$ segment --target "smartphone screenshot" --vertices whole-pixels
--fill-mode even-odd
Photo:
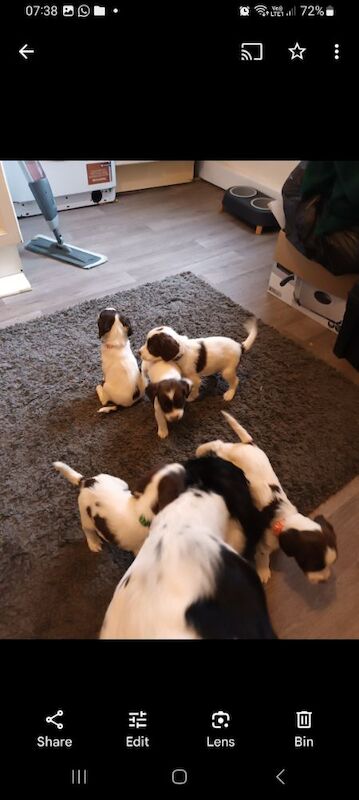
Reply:
[[[79,796],[150,793],[162,798],[222,795],[308,797],[331,789],[351,796],[355,783],[354,733],[358,710],[356,684],[359,631],[358,554],[359,490],[359,166],[355,102],[357,12],[343,3],[115,4],[24,4],[7,7],[2,18],[0,176],[1,498],[0,524],[3,781],[16,794]]]

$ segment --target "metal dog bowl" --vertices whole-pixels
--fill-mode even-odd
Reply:
[[[254,208],[271,213],[271,209],[267,207],[272,200],[273,199],[269,197],[259,197],[259,198],[252,199],[251,204]]]
[[[229,189],[230,194],[235,197],[245,198],[249,198],[254,197],[258,194],[257,190],[252,187],[242,186],[236,186]]]

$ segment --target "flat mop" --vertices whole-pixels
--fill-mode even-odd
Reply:
[[[27,250],[83,268],[88,269],[101,265],[107,261],[107,257],[103,255],[66,244],[60,231],[57,207],[49,182],[39,161],[18,161],[24,174],[30,189],[45,219],[56,238],[54,239],[41,235],[37,235],[24,246]]]

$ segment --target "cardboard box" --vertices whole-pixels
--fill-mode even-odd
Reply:
[[[277,238],[275,250],[275,261],[282,266],[318,289],[338,297],[346,300],[349,292],[358,280],[358,274],[348,274],[339,276],[335,276],[328,270],[317,262],[309,259],[297,250],[287,238],[284,231],[280,231]]]
[[[321,289],[317,289],[297,275],[276,263],[272,270],[269,281],[268,292],[335,333],[339,331],[343,320],[346,304],[346,300]]]

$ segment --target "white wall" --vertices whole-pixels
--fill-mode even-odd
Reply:
[[[274,198],[280,198],[283,184],[290,173],[297,165],[300,161],[266,161],[262,160],[248,161],[204,161],[200,162],[199,171],[199,177],[224,189],[228,189],[230,186],[239,185],[250,185],[262,192],[267,193]]]
[[[21,231],[17,219],[2,163],[0,160],[0,298],[30,290],[31,287],[23,272],[20,258],[17,247],[23,241]]]

